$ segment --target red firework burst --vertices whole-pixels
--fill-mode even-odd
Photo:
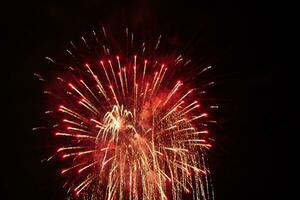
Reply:
[[[208,116],[199,98],[200,90],[192,83],[195,77],[184,75],[192,71],[189,67],[191,60],[186,61],[182,55],[176,55],[172,54],[160,57],[156,55],[161,42],[161,35],[152,48],[149,44],[148,51],[153,53],[146,55],[147,48],[144,42],[133,54],[128,49],[125,54],[115,51],[108,45],[113,41],[102,26],[103,36],[102,40],[94,30],[89,43],[83,36],[80,48],[72,42],[70,47],[67,51],[72,60],[64,71],[64,75],[58,76],[50,90],[44,91],[59,103],[56,110],[45,112],[51,113],[58,122],[52,125],[55,136],[64,138],[54,155],[64,159],[67,167],[61,170],[61,174],[66,178],[71,197],[93,199],[141,199],[145,200],[158,199],[167,199],[167,195],[176,200],[181,200],[183,191],[188,193],[192,192],[195,199],[214,199],[206,158],[206,152],[211,146],[209,132],[207,128]],[[127,45],[133,50],[133,35],[126,30]],[[62,65],[50,57],[45,58],[55,65]],[[201,74],[212,67],[202,68],[197,74]],[[35,74],[40,80],[44,80],[41,75]]]

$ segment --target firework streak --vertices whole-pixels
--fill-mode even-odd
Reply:
[[[56,110],[45,112],[53,115],[55,119],[60,121],[53,126],[54,133],[62,145],[58,148],[54,157],[61,157],[66,167],[61,170],[61,175],[65,177],[70,199],[76,198],[97,200],[95,199],[141,200],[167,199],[182,200],[187,193],[195,199],[214,199],[214,195],[206,155],[207,151],[211,146],[207,127],[208,115],[195,97],[199,91],[195,88],[191,89],[173,73],[180,66],[187,68],[190,61],[184,62],[182,56],[175,56],[173,60],[168,59],[166,63],[161,63],[153,56],[145,56],[145,43],[142,44],[140,52],[123,54],[119,53],[113,54],[111,49],[102,43],[94,30],[92,37],[96,44],[91,44],[82,36],[81,47],[75,46],[73,42],[67,52],[71,57],[73,64],[68,65],[64,75],[57,77],[56,85],[52,91],[45,91],[60,102]],[[126,30],[127,46],[133,46],[133,35]],[[78,49],[84,49],[91,54],[92,59],[83,56]],[[161,36],[153,47],[153,53],[159,47]],[[104,41],[109,40],[106,31],[102,28]],[[51,58],[45,57],[55,65],[59,64]],[[40,80],[45,81],[39,74],[35,74]],[[203,72],[211,67],[202,69]]]

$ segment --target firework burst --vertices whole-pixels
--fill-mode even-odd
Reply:
[[[188,71],[190,60],[185,61],[181,55],[169,56],[164,60],[152,55],[156,54],[160,44],[161,36],[149,50],[153,54],[146,56],[146,44],[142,43],[135,53],[129,53],[135,50],[133,43],[133,35],[126,29],[127,50],[125,54],[119,52],[113,53],[113,48],[108,47],[110,40],[106,31],[102,26],[102,40],[94,30],[89,42],[82,36],[79,48],[72,42],[67,52],[72,61],[68,66],[60,64],[50,57],[45,58],[53,64],[65,66],[64,75],[58,76],[51,90],[44,91],[53,97],[58,104],[55,110],[45,111],[50,114],[58,121],[53,127],[53,131],[60,146],[53,157],[61,157],[66,165],[60,172],[66,179],[66,185],[71,198],[93,199],[118,199],[141,200],[168,199],[181,200],[185,192],[197,199],[214,199],[206,156],[206,152],[211,146],[209,132],[207,128],[208,116],[198,97],[200,92],[197,88],[187,87],[192,84],[181,80],[186,78],[182,72]],[[46,81],[39,74],[35,74],[42,81]],[[211,67],[202,68],[201,74]],[[82,49],[86,49],[84,54]]]

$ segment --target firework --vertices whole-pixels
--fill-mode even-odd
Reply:
[[[150,55],[146,56],[147,44],[143,43],[134,54],[133,35],[126,29],[125,34],[127,50],[125,54],[119,52],[113,53],[113,48],[108,47],[110,42],[106,30],[102,27],[102,40],[94,30],[89,42],[82,36],[79,48],[72,42],[67,52],[72,60],[68,66],[60,64],[50,57],[45,58],[54,65],[61,65],[67,67],[62,76],[58,76],[51,90],[44,91],[57,101],[56,110],[47,110],[46,114],[51,114],[57,122],[52,127],[59,145],[54,156],[62,158],[66,166],[60,173],[65,178],[70,198],[95,199],[121,199],[138,200],[170,199],[181,200],[186,192],[196,199],[214,199],[206,156],[207,150],[211,147],[209,133],[207,129],[208,115],[198,98],[200,91],[196,88],[187,87],[193,83],[184,82],[183,71],[188,71],[189,60],[185,61],[181,55],[170,56],[165,60],[153,55],[157,53],[161,39],[160,35],[154,46],[149,48]],[[42,81],[46,81],[40,74],[35,74]],[[201,73],[210,68],[206,66]]]

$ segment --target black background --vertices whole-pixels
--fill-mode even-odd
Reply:
[[[41,199],[46,200],[63,199],[64,193],[60,186],[62,181],[54,167],[39,163],[47,153],[45,142],[35,133],[31,129],[39,124],[44,105],[42,101],[42,88],[33,76],[34,72],[49,72],[43,68],[43,58],[58,51],[62,51],[64,46],[68,41],[79,37],[84,33],[103,23],[123,27],[127,25],[137,27],[147,24],[157,32],[166,32],[174,35],[184,42],[188,41],[192,38],[199,38],[201,50],[216,67],[216,76],[212,76],[217,82],[215,93],[216,103],[220,105],[220,110],[216,115],[220,122],[216,136],[216,144],[210,155],[216,195],[216,200],[272,199],[278,194],[274,190],[276,174],[273,165],[274,154],[273,149],[276,132],[271,131],[273,101],[271,97],[273,76],[276,69],[276,48],[279,42],[271,29],[275,23],[279,26],[280,22],[274,15],[274,9],[268,2],[250,1],[142,1],[105,1],[88,0],[84,1],[66,1],[58,3],[51,1],[28,1],[4,5],[2,15],[4,37],[1,38],[2,52],[2,62],[1,74],[3,83],[2,96],[5,121],[2,121],[1,138],[2,147],[1,158],[1,187],[3,199]]]

